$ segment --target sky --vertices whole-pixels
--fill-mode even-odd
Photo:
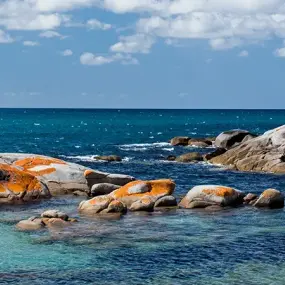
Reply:
[[[0,0],[0,107],[35,108],[146,108],[246,108],[251,109],[274,108],[281,109],[285,108],[285,0],[38,0]]]

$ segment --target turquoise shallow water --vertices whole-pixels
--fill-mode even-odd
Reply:
[[[1,235],[0,244],[0,284],[199,284],[219,285],[224,284],[264,284],[284,285],[285,263],[285,216],[283,210],[258,210],[250,208],[239,208],[217,213],[205,213],[197,211],[174,211],[149,214],[129,214],[120,220],[92,219],[79,216],[76,209],[81,199],[72,197],[52,199],[35,205],[9,208],[1,207],[0,230]],[[175,163],[165,163],[161,159],[171,154],[178,154],[193,150],[192,148],[173,148],[166,142],[175,135],[186,135],[194,137],[214,136],[227,129],[242,128],[259,133],[283,124],[285,120],[285,111],[260,111],[188,110],[182,111],[164,110],[16,110],[0,110],[1,152],[25,152],[49,155],[86,165],[99,170],[131,174],[141,179],[173,178],[177,183],[176,196],[181,197],[193,186],[199,184],[221,184],[235,187],[241,190],[259,193],[270,186],[284,191],[285,187],[284,177],[276,175],[234,172],[203,164],[187,165]],[[15,223],[19,220],[38,214],[48,208],[58,208],[78,218],[79,222],[73,227],[60,232],[20,233],[15,228]],[[93,162],[91,156],[98,154],[118,154],[124,158],[123,162],[112,164]]]

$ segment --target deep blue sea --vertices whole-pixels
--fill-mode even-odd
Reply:
[[[130,213],[119,220],[108,220],[100,218],[87,219],[78,215],[76,210],[81,198],[69,197],[60,197],[34,205],[8,208],[1,208],[0,227],[0,284],[56,284],[83,285],[88,284],[111,285],[120,284],[141,285],[146,284],[165,285],[188,284],[203,285],[285,285],[285,214],[283,210],[259,210],[249,207],[227,210],[222,212],[208,213],[192,210],[178,210],[167,212],[157,212],[150,214],[138,214]],[[178,198],[186,194],[193,185],[206,184],[219,184],[250,192],[260,193],[268,187],[273,187],[285,192],[285,177],[278,175],[235,172],[205,164],[184,164],[162,161],[165,157],[193,151],[208,152],[212,149],[173,147],[167,142],[173,137],[179,135],[193,137],[213,137],[223,131],[237,128],[246,129],[258,134],[285,123],[285,111],[239,110],[94,110],[0,109],[0,131],[1,137],[0,152],[12,152],[35,153],[56,157],[104,171],[129,174],[139,179],[148,179],[171,178],[177,183],[176,194]],[[39,214],[49,208],[61,209],[80,220],[74,227],[58,232],[47,232],[23,233],[14,229],[17,221]],[[124,158],[121,163],[111,163],[94,162],[91,156],[116,154]]]

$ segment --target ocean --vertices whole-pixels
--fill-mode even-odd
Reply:
[[[179,284],[237,285],[241,284],[252,285],[284,285],[285,265],[285,210],[260,210],[249,207],[239,208],[211,213],[194,210],[176,210],[147,214],[129,213],[119,220],[109,220],[101,218],[82,218],[76,211],[81,198],[77,197],[61,197],[28,206],[1,207],[0,228],[0,284],[81,284],[137,284],[174,285]],[[202,149],[190,147],[172,147],[168,142],[173,136],[206,137],[213,137],[226,130],[240,128],[259,134],[285,123],[285,110],[104,110],[34,109],[0,109],[0,129],[1,137],[0,152],[17,152],[42,154],[81,164],[98,170],[132,175],[139,179],[150,179],[171,178],[177,183],[175,195],[178,199],[187,193],[193,186],[203,184],[216,184],[233,187],[246,192],[259,193],[268,188],[275,188],[281,191],[285,190],[285,176],[278,175],[236,172],[203,163],[193,164],[183,164],[165,161],[166,156],[186,153],[191,151],[210,152],[212,148]],[[61,232],[39,232],[27,233],[16,231],[15,224],[19,221],[41,213],[46,209],[59,209],[80,220],[74,229],[66,229]],[[95,162],[91,156],[116,154],[122,157],[124,161],[117,163]]]

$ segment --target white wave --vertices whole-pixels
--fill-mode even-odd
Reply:
[[[59,157],[62,157],[68,159],[72,159],[81,161],[90,162],[95,162],[100,163],[105,162],[107,161],[95,159],[96,155],[85,155],[79,156],[81,155],[75,156],[70,156],[62,155]],[[123,162],[127,162],[133,160],[133,157],[126,157],[122,159]]]
[[[118,146],[119,148],[120,149],[124,151],[145,151],[150,149],[159,148],[164,148],[170,146],[171,146],[171,144],[164,142],[158,142],[154,143],[150,143],[132,144],[126,144]]]
[[[163,148],[162,150],[171,152],[174,151],[174,148]]]

